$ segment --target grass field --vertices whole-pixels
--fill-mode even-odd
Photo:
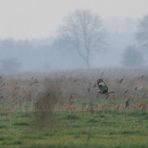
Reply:
[[[60,112],[54,113],[54,116],[50,117],[46,116],[46,122],[38,121],[42,123],[37,123],[37,116],[40,117],[40,114],[37,112],[21,112],[8,114],[0,113],[0,147],[21,148],[19,147],[30,148],[42,148],[46,147],[57,148],[73,148],[78,147],[82,148],[108,147],[118,147],[124,148],[128,147],[139,148],[143,147],[148,148],[148,113],[140,111],[136,112],[127,111],[121,112],[101,111],[99,112],[92,112],[94,113],[86,112]],[[43,112],[42,116],[47,113]]]
[[[144,71],[134,70],[132,71],[116,69],[117,70],[98,71],[63,72],[59,73],[41,74],[32,74],[6,75],[0,76],[0,148],[68,148],[100,148],[104,147],[109,148],[148,148],[148,82],[148,72]],[[108,96],[102,95],[96,96],[96,88],[92,87],[98,78],[103,78],[109,87],[109,91],[114,91],[115,93]]]

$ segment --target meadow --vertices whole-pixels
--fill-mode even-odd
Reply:
[[[133,147],[135,148],[148,147],[148,92],[147,94],[148,86],[148,72],[144,70],[110,69],[107,70],[103,69],[101,70],[94,70],[90,71],[86,70],[45,73],[31,73],[12,75],[1,75],[0,78],[0,147],[21,148],[19,147],[28,148],[40,148],[44,147],[59,148],[71,148],[110,147],[126,148]],[[97,95],[95,85],[97,78],[102,78],[107,84],[110,91],[114,91],[115,93],[108,95]]]

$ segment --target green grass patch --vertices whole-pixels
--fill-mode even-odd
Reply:
[[[21,112],[15,113],[11,116],[9,120],[5,120],[5,118],[1,118],[0,125],[0,147],[10,147],[15,148],[20,147],[35,148],[49,147],[56,148],[91,148],[89,147],[98,148],[105,148],[109,147],[114,148],[114,147],[121,148],[128,148],[132,147],[137,148],[141,147],[145,148],[148,147],[148,143],[147,139],[148,135],[148,117],[147,112],[137,112],[139,111],[133,112],[129,111],[121,112],[113,111],[107,112],[103,112],[98,112],[93,113],[87,112],[59,112],[55,113],[51,116],[47,116],[47,120],[44,119],[44,122],[40,122],[40,126],[37,126],[41,116],[32,112]],[[43,123],[47,121],[46,125]],[[36,117],[39,120],[35,120]],[[36,124],[36,126],[33,125]]]

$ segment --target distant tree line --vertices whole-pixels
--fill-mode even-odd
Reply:
[[[110,52],[105,49],[111,49],[110,53],[114,50],[111,44],[109,46],[106,39],[109,35],[108,31],[105,28],[104,23],[100,16],[94,13],[89,10],[77,10],[72,13],[68,15],[63,23],[60,27],[56,37],[52,38],[51,36],[49,39],[38,41],[16,41],[12,39],[0,40],[0,73],[13,73],[21,71],[24,68],[30,67],[30,71],[35,66],[45,70],[55,68],[62,68],[61,64],[63,64],[66,68],[73,67],[74,64],[76,68],[84,67],[82,68],[88,68],[88,69],[92,67],[92,61],[95,55],[99,55],[103,51]],[[120,63],[126,67],[140,67],[144,66],[146,57],[148,52],[147,53],[148,43],[148,15],[142,18],[139,26],[135,35],[135,42],[132,43],[125,47],[123,55]],[[110,62],[109,60],[104,58],[102,62],[106,61]]]
[[[145,16],[141,19],[139,27],[136,33],[135,34],[135,44],[131,45],[130,45],[125,49],[125,53],[123,55],[123,62],[122,60],[123,65],[130,67],[140,67],[144,66],[145,62],[145,57],[147,57],[148,51],[147,53],[148,45],[148,15]]]

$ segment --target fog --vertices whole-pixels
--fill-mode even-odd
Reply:
[[[30,72],[36,71],[42,72],[46,72],[60,70],[86,69],[88,68],[92,69],[95,68],[100,69],[98,68],[122,67],[135,68],[147,67],[148,62],[146,49],[148,44],[146,43],[148,34],[147,25],[147,19],[142,12],[140,18],[137,14],[129,13],[129,18],[125,10],[125,17],[123,11],[118,10],[120,16],[114,17],[115,12],[113,10],[112,16],[108,15],[110,10],[106,10],[106,14],[100,9],[100,14],[93,11],[96,10],[96,7],[90,9],[86,9],[90,12],[98,15],[101,19],[101,23],[103,27],[104,35],[100,38],[104,40],[101,46],[97,44],[93,45],[89,45],[89,52],[91,52],[89,56],[89,62],[84,57],[87,52],[85,53],[85,43],[82,42],[84,45],[80,45],[80,51],[74,46],[75,42],[72,42],[72,39],[65,40],[65,36],[61,36],[60,31],[61,27],[64,23],[63,24],[63,20],[65,20],[66,16],[70,16],[71,13],[67,7],[67,9],[60,18],[59,21],[52,22],[52,26],[54,26],[52,31],[46,30],[46,36],[36,31],[37,36],[24,37],[24,36],[17,35],[20,30],[16,28],[13,29],[14,34],[10,33],[7,28],[9,25],[5,28],[4,25],[0,25],[0,73]],[[74,12],[79,8],[80,12],[89,7],[80,7],[78,6],[83,6],[81,2],[80,5],[73,5]],[[5,21],[5,17],[8,17],[9,10],[4,16],[3,14],[2,24],[9,23],[8,21]],[[1,30],[3,29],[8,31],[4,34]],[[56,14],[52,14],[52,18],[54,15],[57,20]],[[31,12],[32,8],[30,5],[29,11]],[[22,32],[26,31],[22,27]],[[87,39],[87,44],[89,41],[94,42]],[[138,10],[142,10],[141,6]],[[44,25],[40,30],[44,29]],[[28,30],[28,34],[31,33],[31,29],[30,32]],[[7,2],[5,5],[9,4]],[[82,41],[80,39],[79,43]],[[52,1],[49,2],[52,4]],[[81,55],[79,52],[82,52]],[[94,48],[95,50],[91,49]],[[127,9],[130,10],[130,8]],[[95,38],[95,36],[92,37]]]
[[[48,37],[50,38],[42,39],[24,40],[4,39],[0,41],[0,56],[1,62],[5,59],[15,59],[22,64],[19,70],[20,71],[47,71],[55,70],[78,69],[86,69],[85,64],[81,58],[77,53],[75,49],[71,49],[67,50],[62,47],[55,45],[54,41],[54,37],[50,36]],[[124,19],[126,20],[117,19],[116,20],[112,20],[104,22],[104,25],[107,31],[105,49],[104,49],[100,51],[94,51],[92,56],[91,59],[91,68],[95,68],[106,67],[104,68],[113,67],[119,67],[123,66],[122,62],[123,56],[123,54],[127,46],[128,46],[135,42],[135,34],[137,30],[138,25],[138,21],[129,19],[130,20]],[[5,66],[5,71],[2,70],[2,63],[1,65],[1,72],[7,72],[6,68]]]

